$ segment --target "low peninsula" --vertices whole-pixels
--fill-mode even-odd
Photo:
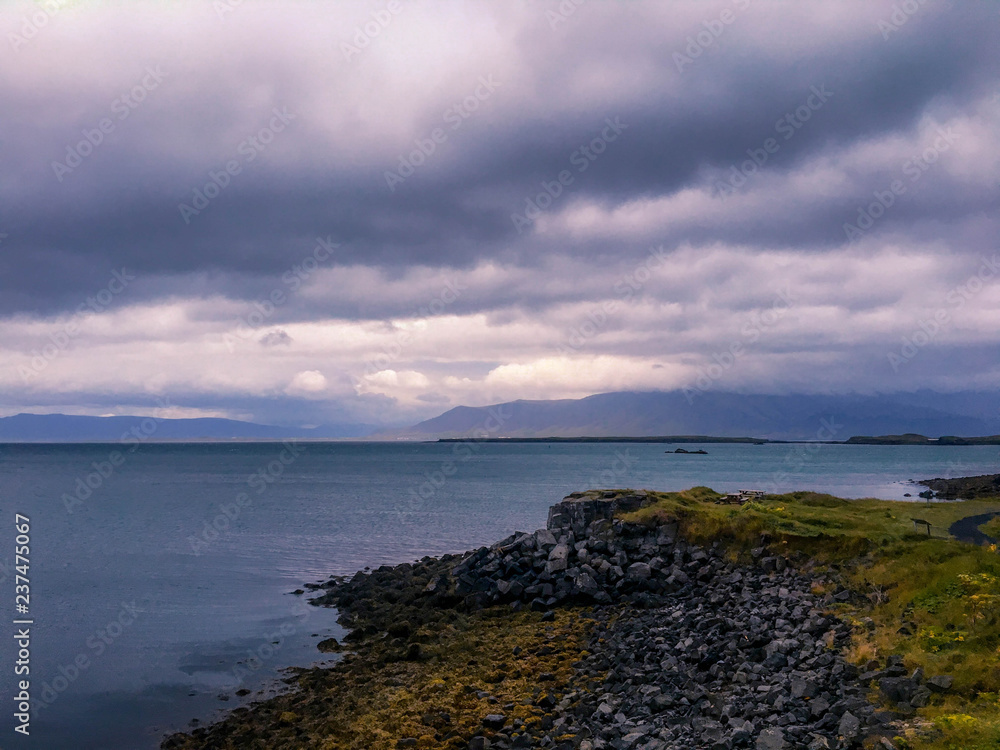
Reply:
[[[954,539],[946,530],[961,518],[1000,513],[1000,498],[933,504],[841,499],[812,492],[762,496],[733,507],[708,487],[682,491],[606,490],[572,494],[551,508],[545,530],[514,534],[488,547],[311,584],[319,606],[336,606],[350,634],[345,642],[320,645],[343,656],[332,668],[299,669],[290,679],[296,690],[234,711],[219,724],[166,738],[164,749],[299,748],[387,750],[396,748],[609,750],[894,748],[930,750],[996,748],[1000,740],[1000,559],[995,550]]]

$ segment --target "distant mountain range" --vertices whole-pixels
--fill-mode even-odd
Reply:
[[[281,427],[220,418],[168,419],[140,416],[124,416],[102,417],[55,414],[20,414],[0,419],[0,442],[118,442],[128,435],[147,440],[224,440],[228,439],[265,440],[363,437],[376,431],[379,427],[363,424],[347,424],[320,426],[315,428]]]
[[[948,435],[970,437],[1000,434],[1000,392],[916,393],[869,396],[851,395],[766,395],[708,392],[689,398],[681,391],[604,393],[580,399],[537,401],[522,400],[481,407],[460,406],[409,428],[386,430],[370,424],[338,424],[308,428],[282,427],[220,418],[162,419],[140,416],[107,417],[21,414],[0,419],[0,442],[115,442],[130,434],[153,440],[248,440],[315,439],[428,440],[475,437],[623,437],[686,436],[747,437],[775,440],[847,440],[855,436],[904,436],[905,432],[935,437]]]
[[[1000,434],[1000,392],[941,394],[927,391],[905,394],[868,396],[856,395],[759,395],[718,392],[701,393],[690,399],[681,391],[662,392],[612,392],[573,400],[517,401],[482,407],[457,407],[407,429],[376,433],[375,438],[431,439],[476,436],[491,437],[654,436],[686,435],[743,436],[777,440],[846,440],[853,436],[916,433],[923,435],[982,436]]]

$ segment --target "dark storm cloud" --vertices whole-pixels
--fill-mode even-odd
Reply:
[[[961,114],[997,80],[997,13],[985,4],[924,7],[886,40],[875,23],[893,12],[888,2],[827,33],[817,4],[793,11],[755,3],[744,11],[710,49],[679,71],[675,56],[718,12],[714,5],[671,15],[658,5],[631,4],[627,10],[587,4],[553,30],[541,3],[497,14],[497,47],[405,91],[397,113],[400,128],[380,139],[365,132],[366,110],[390,106],[378,86],[361,91],[351,80],[367,67],[373,84],[391,73],[376,67],[393,42],[364,51],[369,58],[346,63],[334,41],[350,34],[332,23],[325,58],[304,56],[293,41],[304,21],[294,5],[244,6],[223,23],[198,15],[202,28],[141,30],[150,47],[96,55],[103,36],[94,31],[96,80],[54,70],[43,79],[26,82],[24,66],[55,42],[41,36],[0,68],[0,96],[5,102],[0,230],[10,235],[0,249],[0,311],[45,314],[66,310],[103,285],[112,269],[126,268],[140,277],[133,295],[189,294],[192,288],[252,299],[310,250],[317,237],[331,236],[342,245],[337,263],[379,266],[396,275],[415,265],[469,268],[486,258],[533,267],[555,253],[582,256],[645,254],[644,239],[623,243],[519,233],[509,217],[563,170],[576,170],[571,156],[617,118],[626,128],[569,188],[551,212],[582,200],[609,207],[710,184],[772,136],[782,145],[760,174],[775,180],[774,201],[746,216],[735,209],[729,221],[680,223],[654,238],[669,245],[716,242],[822,250],[844,245],[842,225],[874,190],[884,189],[883,175],[861,175],[847,190],[789,211],[779,179],[814,158],[858,142],[911,131],[927,111]],[[903,231],[916,222],[945,237],[958,220],[995,208],[994,196],[942,179],[887,215],[879,231]],[[105,117],[113,119],[114,131],[60,181],[51,166]],[[390,190],[384,176],[437,126],[448,136],[413,174]],[[241,171],[187,223],[179,210],[233,159]],[[814,86],[833,94],[785,141],[775,123],[803,105]],[[447,112],[478,89],[482,98],[475,111],[451,132]],[[268,144],[246,146],[246,138],[275,123],[275,109],[289,114]],[[393,21],[399,27],[439,12],[426,4]],[[134,109],[121,96],[144,84],[148,90]],[[158,65],[166,75],[153,88],[147,72]],[[490,92],[478,82],[492,75],[499,84]],[[260,32],[264,21],[278,30],[269,38]]]
[[[406,2],[376,33],[364,31],[382,0],[369,3],[240,3],[220,18],[212,3],[71,3],[23,42],[14,43],[38,5],[8,3],[0,23],[0,335],[2,411],[59,410],[125,413],[169,395],[179,414],[222,414],[271,422],[410,422],[453,405],[523,398],[569,398],[610,390],[684,387],[739,343],[747,354],[712,383],[719,387],[763,391],[957,389],[995,383],[996,315],[1000,307],[996,174],[1000,173],[1000,16],[991,5],[966,3],[688,2],[475,3],[444,0]],[[902,364],[891,357],[926,339]]]

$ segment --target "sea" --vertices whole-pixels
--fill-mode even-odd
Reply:
[[[333,610],[311,606],[305,584],[374,567],[466,550],[545,525],[548,508],[570,492],[594,488],[644,488],[672,491],[703,484],[720,491],[759,489],[775,492],[809,489],[851,498],[918,499],[913,480],[1000,472],[998,446],[872,446],[829,444],[684,444],[685,450],[705,449],[706,455],[674,454],[675,445],[648,443],[474,443],[242,442],[115,444],[0,444],[0,674],[0,747],[45,750],[151,750],[169,733],[206,725],[232,709],[287,688],[288,669],[330,662],[315,646],[321,639],[344,636]],[[17,731],[20,681],[27,680],[32,709],[26,735]],[[18,593],[29,597],[25,613],[16,611]],[[29,547],[18,561],[15,547]]]

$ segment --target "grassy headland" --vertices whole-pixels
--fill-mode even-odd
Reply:
[[[935,692],[924,708],[903,707],[908,726],[893,746],[915,750],[982,750],[1000,747],[1000,558],[995,549],[963,543],[948,536],[948,527],[959,519],[1000,511],[1000,498],[950,503],[912,503],[875,500],[847,500],[808,491],[771,496],[739,506],[717,503],[721,495],[703,486],[680,492],[648,493],[651,504],[621,518],[641,525],[675,524],[680,536],[700,545],[720,541],[734,560],[779,554],[815,578],[814,593],[825,596],[829,610],[856,626],[848,655],[864,672],[873,660],[900,655],[907,669],[955,677],[951,691]],[[465,749],[489,713],[501,712],[518,727],[552,726],[555,706],[571,701],[583,690],[600,690],[600,684],[582,685],[574,676],[573,664],[588,652],[593,621],[588,607],[560,607],[548,615],[501,606],[465,611],[445,581],[459,558],[453,556],[356,577],[330,601],[341,608],[344,624],[354,629],[347,645],[328,644],[349,652],[334,668],[302,670],[295,679],[299,690],[234,712],[220,725],[171,738],[164,748],[321,748],[325,750],[408,747]],[[890,709],[897,708],[873,687],[870,698]],[[914,530],[913,517],[931,523],[931,534]],[[557,746],[576,747],[571,737]]]
[[[913,731],[904,746],[932,750],[976,750],[1000,747],[1000,560],[996,548],[971,546],[951,538],[946,530],[957,519],[1000,511],[1000,499],[928,504],[873,500],[846,500],[807,491],[772,496],[737,507],[713,503],[718,494],[703,486],[679,493],[656,493],[658,502],[626,516],[627,520],[645,523],[678,522],[682,534],[693,540],[727,540],[734,555],[746,555],[764,539],[771,551],[781,551],[818,574],[836,576],[856,594],[849,602],[831,602],[831,609],[857,626],[851,657],[860,664],[878,656],[901,655],[910,669],[921,668],[929,674],[954,674],[954,692],[934,698],[930,705],[917,711],[927,731]],[[914,531],[913,517],[931,522],[932,535]],[[990,523],[988,533],[997,531],[1000,521]]]

